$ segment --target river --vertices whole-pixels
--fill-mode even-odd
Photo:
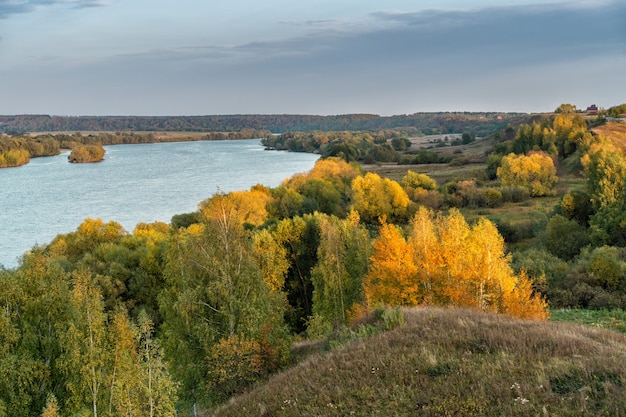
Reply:
[[[8,268],[17,267],[19,257],[35,245],[48,243],[58,234],[74,231],[86,217],[99,218],[105,221],[115,220],[131,233],[137,223],[158,221],[169,222],[173,215],[195,211],[199,202],[220,191],[246,190],[258,183],[274,188],[292,174],[310,170],[319,156],[311,154],[276,151],[265,151],[257,138],[251,140],[190,142],[107,146],[104,161],[92,164],[69,164],[67,154],[33,159],[29,164],[15,168],[0,169],[0,264]]]

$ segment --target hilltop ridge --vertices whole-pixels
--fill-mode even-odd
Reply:
[[[564,323],[525,321],[475,310],[431,308],[404,309],[406,323],[395,329],[329,352],[316,354],[292,368],[273,377],[266,383],[206,415],[219,416],[257,415],[262,416],[329,416],[340,415],[449,416],[558,415],[562,416],[601,415],[624,415],[626,399],[626,335]]]

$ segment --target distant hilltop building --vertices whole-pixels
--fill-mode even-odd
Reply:
[[[587,107],[586,111],[587,115],[594,115],[598,114],[598,107],[594,104],[590,105],[592,106]]]

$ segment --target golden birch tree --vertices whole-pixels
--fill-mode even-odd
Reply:
[[[368,305],[372,307],[379,303],[391,306],[414,305],[421,303],[423,295],[420,291],[417,279],[417,273],[418,269],[414,262],[413,247],[408,244],[401,232],[395,225],[383,221],[379,233],[379,237],[373,242],[373,253],[370,258],[370,269],[364,280],[364,287],[365,295]]]

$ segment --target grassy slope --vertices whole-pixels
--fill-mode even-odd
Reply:
[[[606,123],[600,126],[593,128],[592,131],[597,134],[602,135],[608,138],[618,147],[623,151],[626,152],[626,122],[608,121]]]
[[[324,354],[316,354],[214,412],[214,416],[333,416],[337,415],[374,416],[459,416],[548,415],[569,416],[626,415],[626,335],[568,324],[544,322],[527,322],[477,311],[423,308],[406,310],[406,323],[399,328]]]

